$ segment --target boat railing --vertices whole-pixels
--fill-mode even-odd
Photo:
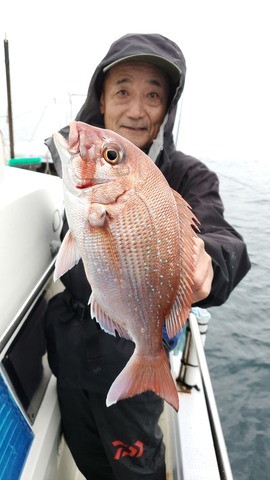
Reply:
[[[207,311],[195,308],[191,311],[187,325],[186,340],[185,346],[182,357],[180,372],[177,381],[181,384],[183,389],[191,389],[197,387],[197,375],[200,375],[205,397],[213,439],[217,460],[221,480],[233,480],[233,476],[219,416],[209,372],[204,349],[205,338],[208,327],[208,323],[210,316]],[[197,313],[198,309],[199,315]]]
[[[0,354],[10,339],[17,328],[21,323],[26,315],[29,311],[34,306],[42,292],[50,280],[52,276],[56,259],[56,256],[55,256],[36,284],[33,289],[25,300],[21,307],[10,322],[8,328],[0,338]]]

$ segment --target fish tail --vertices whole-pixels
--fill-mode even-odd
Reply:
[[[135,352],[113,383],[110,388],[107,396],[106,403],[107,407],[117,403],[118,400],[129,398],[146,391],[152,391],[162,398],[178,412],[179,406],[179,399],[178,394],[174,380],[171,374],[169,363],[165,352],[163,349],[160,355],[149,360],[149,357],[145,357]]]

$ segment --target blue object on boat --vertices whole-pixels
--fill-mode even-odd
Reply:
[[[177,345],[181,336],[183,333],[183,329],[181,329],[179,333],[177,333],[174,337],[170,338],[169,339],[168,334],[166,329],[166,325],[164,323],[163,330],[163,339],[165,343],[165,344],[169,349],[170,350],[174,350],[174,349]]]
[[[195,315],[198,320],[198,322],[202,321],[204,323],[209,323],[207,322],[211,319],[211,315],[208,310],[198,307],[192,307],[191,312]]]
[[[185,343],[187,324],[187,322],[182,329],[173,337],[169,339],[166,328],[166,324],[164,324],[163,329],[163,339],[165,344],[169,350],[174,350],[174,354],[177,355],[181,351],[183,351]],[[205,309],[198,307],[192,307],[191,312],[197,317],[198,323],[203,325],[207,325],[212,315]]]
[[[31,445],[34,437],[34,435],[31,429],[18,406],[12,397],[0,373],[0,480],[5,480],[10,479],[15,480],[19,479]]]

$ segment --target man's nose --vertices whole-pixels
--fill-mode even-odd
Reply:
[[[144,114],[144,103],[142,100],[138,99],[135,100],[135,99],[130,102],[128,111],[128,115],[133,118],[141,118]]]

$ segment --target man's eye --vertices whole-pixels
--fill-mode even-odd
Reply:
[[[148,94],[147,97],[149,101],[154,103],[158,103],[160,102],[160,98],[159,94],[155,92],[152,92]]]
[[[122,89],[118,91],[117,94],[117,95],[122,97],[127,95],[127,91],[123,89]]]
[[[159,98],[159,95],[155,92],[151,92],[148,96],[153,99],[155,99]]]
[[[146,99],[146,103],[150,106],[156,106],[160,105],[162,101],[160,95],[158,93],[154,92],[150,92],[147,96]]]

